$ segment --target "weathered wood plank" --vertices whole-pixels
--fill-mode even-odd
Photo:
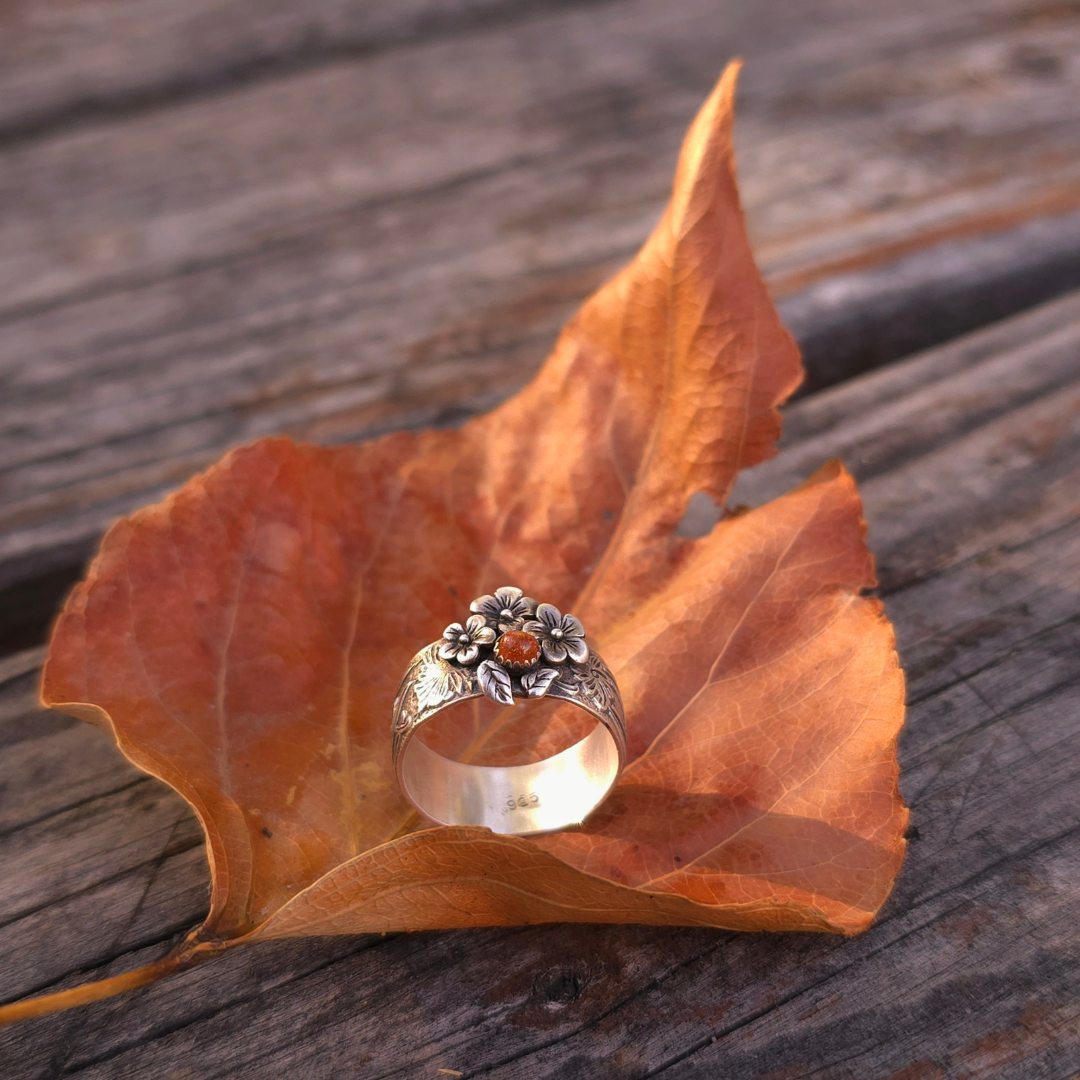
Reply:
[[[1072,7],[1013,0],[921,1],[890,11],[858,0],[814,0],[776,17],[766,6],[693,0],[538,6],[521,25],[495,0],[445,9],[462,30],[386,51],[329,54],[325,63],[268,69],[244,82],[8,142],[0,152],[0,579],[11,641],[36,632],[110,518],[162,493],[236,443],[276,430],[324,441],[356,438],[393,427],[453,421],[506,395],[527,379],[574,305],[640,243],[663,203],[680,132],[728,55],[747,55],[738,135],[745,199],[759,257],[819,386],[1080,282],[1080,74],[1070,60],[1080,39],[1080,18]],[[226,32],[216,63],[241,69],[273,38],[287,54],[302,24],[354,27],[355,7],[316,5],[305,15],[270,8],[248,35]],[[140,46],[155,24],[153,3],[124,39],[138,56],[109,85],[98,53],[55,58],[102,99],[147,79]],[[153,43],[180,58],[160,67],[161,85],[191,77],[207,11],[199,4],[174,17],[195,29]],[[415,0],[385,25],[420,26],[433,10]],[[74,101],[57,74],[49,110]],[[132,3],[112,12],[118,26]]]
[[[1080,297],[1070,297],[991,330],[801,402],[790,409],[788,445],[779,458],[747,475],[742,497],[761,497],[837,453],[861,471],[872,545],[889,572],[885,590],[909,676],[910,715],[901,744],[902,782],[915,826],[908,859],[885,911],[870,932],[852,941],[801,935],[738,935],[692,929],[567,926],[276,944],[244,951],[125,998],[0,1031],[0,1062],[9,1076],[76,1075],[95,1080],[141,1075],[246,1076],[434,1077],[441,1068],[484,1077],[762,1077],[1071,1080],[1080,1067],[1080,896],[1074,871],[1080,856],[1080,749],[1074,737],[1080,690],[1080,450],[1077,439],[1080,366],[1074,364]],[[148,910],[140,907],[136,933],[121,932],[147,886],[145,864],[103,882],[89,855],[81,872],[93,887],[0,929],[4,998],[38,978],[64,985],[152,958],[197,912],[206,873],[194,850],[163,858]],[[163,839],[115,807],[134,844],[161,856]],[[51,910],[65,931],[51,957],[34,919]],[[26,678],[11,666],[1,697],[26,693]],[[88,737],[108,743],[96,729],[66,728],[40,739]],[[61,789],[78,775],[71,755],[61,774],[42,783]],[[55,826],[62,834],[73,818],[59,808]],[[55,855],[43,839],[39,856],[46,865]],[[52,869],[39,870],[48,900]]]
[[[0,139],[11,140],[39,135],[42,131],[154,108],[169,100],[365,55],[407,44],[522,20],[578,0],[535,0],[525,9],[506,0],[401,0],[386,6],[347,0],[318,0],[301,5],[284,2],[240,2],[224,7],[209,0],[192,0],[182,5],[146,0],[122,0],[86,7],[48,0],[30,5],[6,5],[0,9]]]
[[[163,850],[190,848],[202,835],[183,804],[161,790],[161,786],[144,779],[17,829],[0,839],[0,860],[6,871],[0,890],[0,923],[14,922],[26,914],[150,862]],[[49,863],[42,863],[41,851],[50,851]]]
[[[200,829],[181,799],[125,762],[103,733],[57,714],[42,713],[36,699],[42,649],[0,663],[0,932],[0,969],[4,974],[4,994],[41,991],[72,971],[71,961],[100,963],[150,942],[156,944],[200,921],[207,908],[206,862]]]
[[[914,781],[938,774],[934,796],[916,799],[920,834],[897,896],[874,932],[854,943],[797,937],[740,939],[694,931],[582,928],[398,938],[331,964],[298,984],[267,985],[258,997],[231,984],[251,974],[246,963],[231,959],[226,984],[234,995],[204,1016],[212,969],[182,977],[190,986],[150,990],[161,1007],[184,1001],[183,1025],[161,1038],[131,1038],[116,1057],[82,1071],[78,1054],[68,1062],[75,1071],[104,1078],[160,1070],[170,1061],[189,1060],[197,1073],[274,1077],[291,1068],[326,1076],[350,1066],[365,1075],[414,1075],[420,1066],[456,1068],[468,1075],[515,1076],[525,1065],[534,1076],[648,1076],[702,1044],[704,1076],[720,1066],[731,1077],[756,1077],[780,1063],[814,1074],[806,1052],[843,1059],[860,1050],[865,1070],[848,1075],[884,1075],[928,1054],[950,1075],[997,1031],[1016,1029],[1020,1046],[1013,1072],[987,1067],[971,1076],[1031,1075],[1026,1039],[1043,1055],[1057,1047],[1056,1076],[1073,1057],[1068,1023],[1077,991],[1076,894],[1060,889],[1076,859],[1075,787],[1080,766],[1065,740],[1048,738],[1044,730],[1076,708],[1075,665],[1068,694],[1042,697],[1041,709],[1021,708],[988,731],[984,706],[973,696],[946,711],[953,721],[975,722],[986,739],[969,738],[964,757],[981,766],[977,775],[940,776],[967,731],[953,731],[930,761],[915,764]],[[1071,792],[1058,783],[1058,816],[1072,815],[1062,831],[1033,800],[1017,808],[1015,786],[1052,785],[1055,768],[1071,776]],[[1024,736],[1042,731],[1045,742],[1036,758],[1023,744]],[[1022,661],[999,675],[1015,687],[1027,669]],[[987,838],[988,825],[1011,817],[1009,835]],[[1060,660],[1075,656],[1075,632],[1060,653]],[[90,1037],[82,1053],[92,1061],[101,1056]],[[1002,739],[1003,731],[1026,719],[1018,736]],[[1012,780],[1020,760],[1034,773]],[[1056,1028],[1055,1045],[1046,1045],[1046,1030]],[[714,1034],[722,1046],[705,1050]]]
[[[991,540],[998,545],[1017,543],[1071,521],[1077,511],[1074,455],[1080,438],[1080,303],[1075,293],[1010,323],[908,362],[880,376],[881,396],[868,400],[869,385],[854,383],[839,388],[824,400],[810,399],[795,413],[794,427],[804,435],[779,457],[741,476],[732,501],[756,504],[787,490],[825,456],[842,457],[861,481],[865,499],[874,508],[873,533],[883,591],[889,593],[909,581],[986,550]],[[843,415],[835,427],[824,426]]]
[[[85,728],[59,715],[42,716],[36,702],[38,674],[36,670],[26,681],[26,707],[0,726],[0,837],[109,793],[125,790],[140,780],[140,774],[118,759],[107,743]],[[63,783],[55,783],[57,777],[67,778]]]
[[[47,992],[72,975],[72,957],[79,957],[79,967],[92,970],[118,959],[122,965],[130,963],[134,953],[150,948],[165,952],[204,920],[209,903],[205,852],[200,839],[196,840],[197,825],[177,805],[176,830],[135,838],[130,846],[141,844],[145,860],[133,866],[128,864],[112,878],[93,874],[83,890],[60,896],[53,894],[46,905],[26,911],[4,925],[0,954],[0,969],[4,972],[5,992],[11,996]]]

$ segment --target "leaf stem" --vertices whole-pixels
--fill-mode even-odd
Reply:
[[[66,990],[13,1002],[0,1007],[0,1027],[24,1020],[65,1010],[114,996],[155,982],[164,977],[187,969],[221,954],[229,943],[200,943],[193,946],[189,941],[162,959],[134,970]]]
[[[397,830],[382,843],[394,841],[410,833],[421,821],[421,815],[414,811],[407,816]]]

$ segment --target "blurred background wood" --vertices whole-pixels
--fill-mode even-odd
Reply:
[[[9,649],[34,644],[108,521],[174,486],[232,445],[274,431],[325,441],[359,438],[396,427],[454,422],[501,399],[528,379],[577,302],[633,253],[661,211],[681,133],[730,55],[746,57],[737,133],[743,192],[760,262],[806,357],[813,390],[1080,285],[1080,14],[1074,6],[1018,0],[914,0],[898,8],[854,0],[790,2],[421,0],[376,4],[345,0],[167,4],[162,0],[38,1],[0,7],[0,640]]]
[[[634,252],[661,211],[682,130],[731,54],[745,57],[737,135],[743,194],[759,260],[809,365],[806,396],[789,410],[783,455],[743,477],[732,501],[759,503],[839,454],[860,477],[888,610],[898,627],[913,705],[901,752],[914,841],[896,893],[875,929],[855,941],[619,927],[564,927],[280,944],[250,950],[123,999],[0,1031],[3,1077],[421,1076],[650,1077],[1075,1080],[1080,1071],[1077,694],[1080,609],[1080,294],[1080,249],[1080,6],[1015,0],[708,2],[704,0],[405,0],[377,5],[351,0],[34,1],[0,9],[0,644],[0,897],[0,998],[7,1000],[115,972],[158,956],[206,911],[207,875],[199,828],[178,797],[125,765],[100,731],[35,709],[39,645],[55,607],[111,518],[163,493],[237,443],[274,431],[337,442],[406,426],[456,423],[527,382],[575,304]],[[691,505],[685,528],[707,528],[716,510]]]

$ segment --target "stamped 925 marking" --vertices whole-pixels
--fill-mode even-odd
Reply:
[[[540,800],[538,795],[534,792],[526,794],[521,794],[516,797],[508,797],[506,801],[506,812],[518,809],[534,809],[540,805]]]

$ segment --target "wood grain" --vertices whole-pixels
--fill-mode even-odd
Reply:
[[[436,1077],[440,1068],[474,1078],[686,1077],[936,1080],[1072,1080],[1080,1069],[1080,815],[1080,755],[1073,721],[1080,706],[1080,381],[1080,293],[801,402],[789,409],[787,447],[777,459],[746,474],[737,497],[756,502],[837,454],[859,475],[888,613],[895,623],[909,680],[910,714],[901,744],[902,786],[913,811],[910,852],[894,893],[875,927],[855,940],[622,927],[567,926],[281,943],[252,948],[126,997],[0,1031],[0,1072],[9,1077],[338,1077]],[[206,909],[206,871],[180,799],[120,763],[98,730],[33,711],[38,652],[10,659],[0,667],[0,781],[7,829],[0,838],[1,862],[21,869],[0,879],[2,998],[74,983],[153,959]]]
[[[576,303],[635,250],[662,207],[681,131],[730,54],[746,56],[738,133],[743,192],[760,259],[819,388],[1080,284],[1079,14],[1075,6],[1031,0],[921,0],[889,9],[860,0],[821,0],[775,9],[745,0],[718,8],[711,0],[546,2],[522,8],[499,0],[417,1],[380,7],[349,2],[161,5],[157,0],[118,0],[79,11],[61,0],[4,9],[6,62],[0,71],[0,497],[0,640],[32,643],[109,520],[169,489],[237,443],[277,430],[320,441],[352,439],[396,427],[453,422],[504,397],[527,380]]]
[[[30,5],[5,5],[0,11],[0,139],[14,140],[40,135],[43,131],[150,110],[170,101],[336,61],[360,58],[407,44],[521,21],[569,5],[565,0],[535,0],[525,9],[506,0],[399,0],[391,5],[366,4],[357,0],[310,0],[302,6],[282,0],[242,1],[224,7],[209,0],[193,0],[180,6],[155,0],[118,0],[90,5],[71,5],[61,0],[46,0]]]

